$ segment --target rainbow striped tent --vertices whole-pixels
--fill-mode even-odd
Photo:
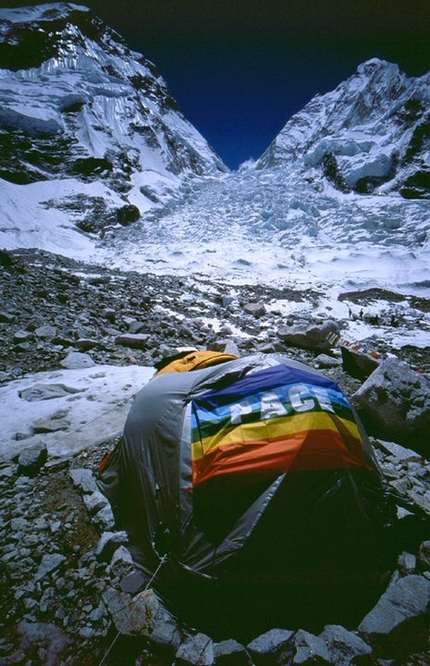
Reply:
[[[330,622],[345,622],[345,615],[359,616],[381,591],[379,586],[388,567],[384,532],[393,515],[384,484],[369,443],[347,398],[335,382],[313,369],[283,355],[258,354],[187,372],[170,372],[166,368],[139,392],[128,416],[123,439],[101,474],[101,485],[112,502],[119,522],[130,534],[132,555],[148,576],[158,569],[162,557],[166,560],[156,577],[155,587],[183,613],[195,609],[198,624],[203,618],[229,636],[236,620],[242,627],[279,626],[280,622],[312,627]]]

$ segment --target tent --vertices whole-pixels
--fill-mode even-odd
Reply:
[[[100,472],[100,485],[111,501],[119,524],[128,531],[133,559],[149,577],[157,570],[153,585],[182,618],[217,636],[250,635],[274,626],[316,628],[327,623],[355,623],[378,597],[389,565],[384,533],[393,516],[383,479],[367,439],[347,398],[334,381],[312,368],[279,354],[257,354],[226,361],[186,372],[170,372],[168,366],[139,391],[130,410],[121,441]]]

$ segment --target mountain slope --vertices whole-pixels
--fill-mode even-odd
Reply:
[[[44,181],[56,182],[49,203],[38,202],[41,210],[54,207],[61,210],[85,231],[93,231],[118,221],[127,224],[149,209],[177,196],[177,190],[184,178],[227,170],[222,162],[195,128],[186,120],[155,67],[141,55],[130,51],[121,38],[85,7],[68,3],[58,3],[12,10],[0,9],[0,108],[0,177],[9,184],[21,186]],[[66,181],[68,191],[73,180],[81,194],[54,195],[57,188],[61,191]],[[99,192],[91,194],[91,186],[98,183]],[[8,194],[15,188],[7,187]]]

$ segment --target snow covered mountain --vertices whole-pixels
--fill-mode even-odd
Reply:
[[[258,168],[265,168],[299,163],[303,173],[317,167],[318,178],[324,178],[340,191],[364,194],[399,192],[406,199],[430,198],[430,72],[419,78],[408,79],[396,65],[375,58],[360,65],[354,75],[324,96],[317,96],[289,121],[259,161]]]
[[[130,51],[119,35],[105,25],[85,7],[69,3],[0,10],[0,133],[2,148],[0,155],[0,174],[3,184],[2,200],[22,201],[22,185],[38,185],[26,190],[26,205],[43,211],[59,209],[65,218],[72,219],[84,230],[93,231],[112,223],[128,223],[150,208],[176,196],[179,185],[188,176],[226,171],[226,167],[195,128],[186,120],[155,67],[140,54]],[[8,226],[3,218],[2,227]]]

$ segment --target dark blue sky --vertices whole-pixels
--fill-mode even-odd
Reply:
[[[371,57],[377,56],[397,63],[406,74],[416,77],[430,70],[430,0],[84,0],[76,3],[88,6],[126,39],[128,45],[155,63],[187,117],[211,144],[229,167],[234,168],[249,157],[258,158],[293,114],[302,108],[315,94],[330,91],[354,72],[358,64]],[[18,6],[38,2],[22,2],[2,0],[0,6]]]

